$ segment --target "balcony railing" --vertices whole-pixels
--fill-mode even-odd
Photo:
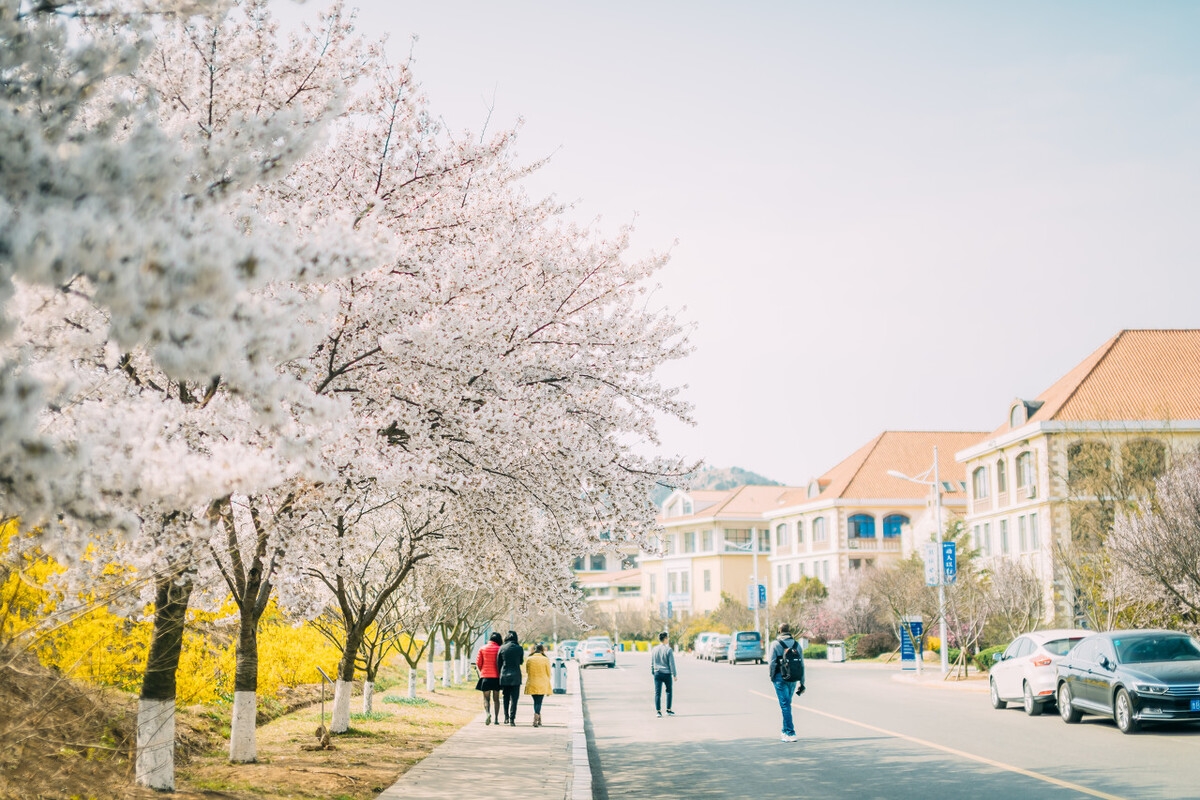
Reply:
[[[847,541],[848,549],[860,551],[899,551],[901,548],[899,537],[886,537],[882,539],[871,537],[849,537]]]

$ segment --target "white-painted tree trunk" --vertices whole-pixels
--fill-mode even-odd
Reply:
[[[364,680],[362,704],[362,713],[369,715],[372,711],[374,688],[373,682]]]
[[[408,675],[408,698],[416,700],[417,694],[416,690],[417,682],[416,668],[411,666]]]
[[[432,693],[436,691],[436,673],[434,653],[434,647],[432,643],[430,645],[426,671],[426,687],[428,692]]]
[[[139,699],[137,729],[136,784],[157,790],[174,791],[175,704],[173,700],[151,700]]]
[[[256,761],[256,692],[248,691],[239,691],[234,693],[231,722],[230,743],[230,761],[236,763],[247,763]]]
[[[338,679],[335,683],[335,692],[331,717],[330,733],[343,733],[348,730],[350,713],[350,702],[354,683]]]
[[[452,686],[451,671],[451,662],[448,658],[443,661],[443,669],[442,684],[444,688],[449,688]]]

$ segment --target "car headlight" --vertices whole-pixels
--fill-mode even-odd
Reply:
[[[1168,690],[1168,686],[1160,684],[1138,683],[1140,684],[1135,684],[1135,688],[1139,693],[1154,694],[1165,694]]]

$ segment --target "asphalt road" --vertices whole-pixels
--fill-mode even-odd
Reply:
[[[861,798],[916,799],[1012,797],[1020,800],[1097,797],[1113,799],[1200,798],[1200,726],[1160,726],[1126,737],[1111,722],[1091,717],[1069,727],[1053,712],[1029,718],[1018,708],[992,710],[982,682],[967,690],[897,680],[898,667],[808,662],[808,690],[793,706],[799,743],[780,743],[781,718],[765,666],[715,664],[680,655],[674,717],[655,718],[648,654],[619,653],[617,669],[589,668],[581,674],[593,748],[595,798]]]

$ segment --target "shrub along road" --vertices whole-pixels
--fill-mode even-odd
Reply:
[[[808,663],[808,692],[793,705],[799,743],[780,743],[780,713],[764,666],[714,664],[683,656],[678,659],[680,678],[675,695],[676,717],[655,718],[648,656],[622,652],[616,670],[587,669],[583,673],[584,692],[598,769],[593,776],[598,798],[651,797],[779,797],[919,799],[977,797],[1062,798],[1195,798],[1200,780],[1200,727],[1160,727],[1124,737],[1111,722],[1085,716],[1082,724],[1068,727],[1053,713],[1028,718],[1020,709],[992,710],[982,680],[964,691],[941,685],[939,681],[914,683],[892,665]]]

